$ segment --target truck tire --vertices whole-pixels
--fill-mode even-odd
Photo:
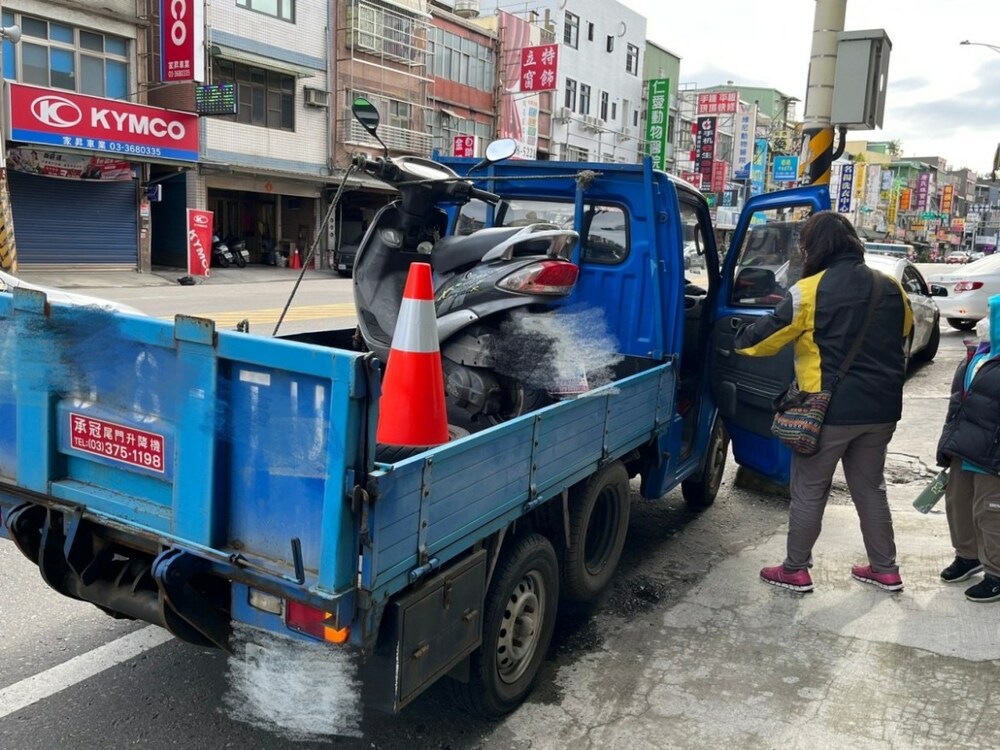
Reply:
[[[569,505],[569,521],[570,537],[562,565],[564,597],[572,601],[591,602],[609,582],[619,562],[627,534],[630,512],[629,474],[621,462],[615,462],[594,474],[571,490]]]
[[[381,463],[390,464],[395,463],[428,450],[428,447],[397,446],[382,444],[377,444],[375,460]],[[469,435],[468,430],[455,425],[449,424],[448,428],[449,434],[449,443]]]
[[[682,494],[687,505],[694,509],[703,509],[711,506],[714,502],[718,493],[724,473],[728,451],[729,439],[721,420],[717,418],[709,442],[703,470],[697,477],[682,482]]]
[[[484,608],[482,644],[470,657],[469,683],[450,680],[452,694],[457,704],[467,712],[487,718],[499,718],[516,709],[529,694],[552,638],[559,595],[558,563],[552,543],[540,534],[530,533],[515,540],[502,552],[487,593]]]

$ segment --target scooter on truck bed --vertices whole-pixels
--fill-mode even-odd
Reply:
[[[574,397],[562,397],[456,440],[386,463],[378,460],[376,440],[382,361],[350,329],[299,335],[284,340],[216,329],[211,321],[181,315],[169,322],[52,299],[36,288],[0,293],[0,527],[55,590],[113,614],[157,624],[187,642],[229,649],[235,625],[360,655],[364,700],[374,708],[399,711],[439,679],[448,678],[462,706],[490,717],[511,712],[528,696],[549,645],[560,600],[594,601],[611,581],[627,537],[632,477],[646,499],[659,499],[678,486],[692,508],[710,507],[719,492],[730,440],[737,463],[779,482],[787,480],[788,452],[769,435],[771,403],[792,378],[790,357],[755,361],[737,354],[731,342],[740,324],[769,310],[783,290],[755,248],[794,258],[795,247],[777,247],[768,224],[798,223],[830,203],[825,187],[806,188],[750,198],[725,256],[716,247],[708,203],[697,189],[644,163],[635,165],[516,161],[487,164],[468,176],[473,160],[436,160],[493,200],[443,201],[436,236],[401,238],[400,252],[420,260],[422,242],[447,242],[542,221],[579,237],[566,261],[579,269],[571,292],[544,306],[548,316],[593,312],[615,345],[605,383]],[[684,271],[684,238],[694,238],[705,264],[704,287],[689,284]]]

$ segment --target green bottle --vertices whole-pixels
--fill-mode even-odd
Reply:
[[[944,494],[947,486],[949,474],[949,470],[945,468],[935,477],[927,487],[925,487],[913,502],[913,507],[922,513],[928,513],[940,499]]]

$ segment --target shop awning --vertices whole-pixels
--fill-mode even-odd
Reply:
[[[441,112],[449,117],[457,120],[460,119],[464,119],[460,115],[452,110],[442,107],[440,110]]]
[[[308,78],[323,75],[324,71],[314,69],[279,60],[262,55],[218,44],[211,44],[211,51],[212,57],[216,57],[253,66],[276,71],[299,78]]]

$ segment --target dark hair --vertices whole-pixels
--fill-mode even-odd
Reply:
[[[865,248],[862,242],[859,238],[854,227],[846,217],[833,211],[822,211],[812,215],[802,226],[799,236],[799,243],[804,255],[803,276],[810,276],[826,269],[835,261],[841,258],[854,256],[863,261]]]

